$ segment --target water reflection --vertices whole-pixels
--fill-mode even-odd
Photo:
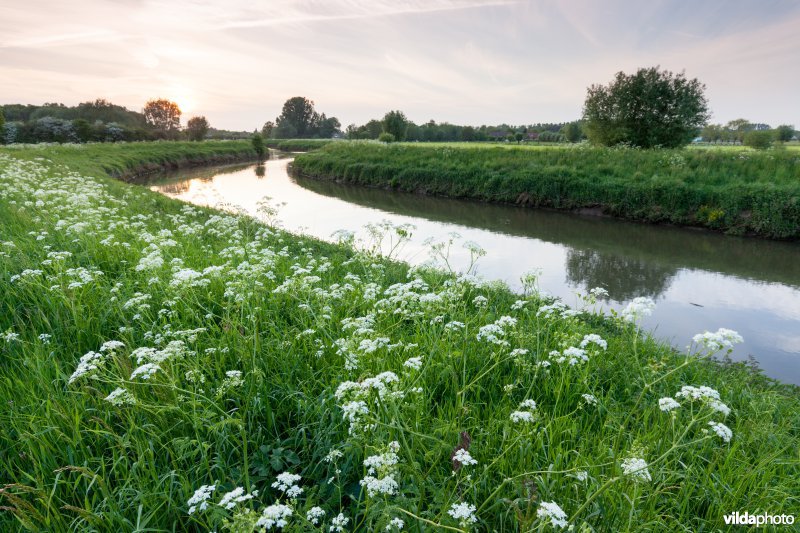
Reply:
[[[657,312],[642,324],[682,348],[695,333],[727,326],[742,333],[746,342],[737,348],[733,358],[743,360],[754,354],[767,374],[792,383],[800,382],[800,245],[725,236],[702,231],[628,223],[612,219],[416,195],[316,181],[287,175],[288,158],[274,157],[263,165],[236,166],[180,172],[180,179],[163,179],[151,187],[169,195],[203,205],[233,204],[255,214],[259,200],[268,195],[275,203],[286,202],[277,215],[287,229],[303,231],[327,240],[336,229],[359,230],[366,224],[388,218],[395,224],[411,223],[418,227],[402,258],[415,264],[427,260],[427,248],[422,243],[427,236],[444,241],[453,230],[487,249],[488,255],[479,262],[479,272],[487,278],[501,279],[516,287],[520,276],[532,269],[541,269],[540,287],[571,304],[575,301],[574,290],[604,287],[611,296],[604,306],[619,309],[635,296],[650,296],[658,301]],[[456,268],[465,268],[470,255],[459,247],[449,258]]]

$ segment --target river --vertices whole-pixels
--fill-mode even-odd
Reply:
[[[642,325],[680,348],[686,348],[694,334],[725,327],[738,331],[746,340],[733,351],[732,360],[754,359],[767,375],[788,383],[800,384],[800,244],[727,236],[700,230],[647,225],[594,216],[490,204],[357,187],[290,176],[286,171],[292,156],[275,152],[263,166],[243,165],[186,170],[159,177],[147,184],[155,191],[196,204],[212,206],[236,206],[256,215],[259,201],[268,196],[277,208],[277,217],[285,229],[332,241],[336,230],[353,231],[359,239],[368,240],[367,224],[389,220],[393,225],[410,224],[415,227],[411,238],[396,255],[414,265],[429,260],[428,237],[440,242],[451,240],[453,232],[459,235],[450,249],[449,262],[456,271],[468,268],[471,255],[462,243],[474,242],[487,252],[476,264],[477,273],[488,279],[500,279],[517,289],[522,275],[537,270],[539,289],[563,299],[568,305],[577,305],[577,293],[601,286],[610,293],[602,306],[619,310],[636,296],[650,296],[658,304],[652,316],[645,319]]]

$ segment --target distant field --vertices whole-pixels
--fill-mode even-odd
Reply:
[[[800,160],[796,149],[760,152],[741,147],[697,147],[681,150],[647,150],[596,148],[585,145],[566,145],[542,147],[461,143],[406,143],[391,145],[369,142],[336,143],[296,158],[294,168],[305,175],[376,187],[386,187],[422,193],[569,210],[587,208],[601,209],[604,214],[642,221],[704,227],[736,234],[750,234],[773,238],[795,239],[800,237]]]

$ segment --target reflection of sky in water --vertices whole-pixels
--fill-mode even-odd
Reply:
[[[613,297],[606,307],[621,309],[630,298],[641,295],[653,296],[658,304],[655,313],[642,324],[681,348],[686,346],[694,334],[723,327],[737,330],[746,341],[733,352],[736,360],[755,354],[766,374],[800,384],[800,289],[780,282],[783,271],[771,272],[768,259],[764,261],[765,282],[702,269],[684,264],[667,253],[662,260],[638,253],[638,241],[631,242],[622,235],[618,249],[613,247],[613,239],[592,237],[602,249],[563,243],[547,233],[541,240],[536,222],[516,221],[515,234],[502,233],[502,219],[491,219],[495,231],[449,222],[428,220],[353,203],[300,186],[286,175],[287,159],[267,161],[265,177],[258,178],[252,167],[207,178],[176,182],[152,188],[182,199],[203,205],[233,204],[255,214],[259,200],[268,195],[274,204],[281,203],[278,216],[285,228],[329,240],[335,231],[343,229],[355,232],[357,238],[368,239],[364,225],[388,219],[394,224],[414,224],[413,236],[397,256],[416,265],[430,259],[425,239],[447,240],[452,231],[462,236],[450,249],[449,262],[457,270],[466,269],[471,255],[461,244],[472,240],[486,250],[488,254],[478,261],[477,272],[486,278],[503,280],[513,287],[518,287],[520,277],[533,270],[540,270],[539,287],[548,293],[562,298],[569,306],[576,303],[575,291],[600,286],[607,288]],[[541,214],[545,225],[566,229],[573,219],[586,227],[586,221],[560,214]],[[486,211],[492,216],[515,217],[521,210],[509,207],[507,211]],[[461,203],[460,209],[481,211],[490,209],[479,204]],[[704,241],[695,246],[709,254],[718,253]],[[679,241],[696,239],[695,233],[688,231],[678,236]],[[796,252],[800,261],[799,248],[776,248],[782,254]],[[647,231],[636,225],[636,239]],[[719,246],[730,246],[733,241],[719,239]],[[449,209],[457,202],[440,200]],[[391,197],[392,193],[381,191],[378,196]],[[518,235],[529,227],[528,236]],[[755,277],[751,268],[746,277]],[[610,226],[606,219],[598,222]],[[743,247],[752,244],[743,240]],[[429,198],[419,202],[431,203]]]

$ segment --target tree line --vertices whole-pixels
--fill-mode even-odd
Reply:
[[[201,140],[205,138],[243,138],[248,136],[248,132],[230,132],[211,128],[207,119],[202,116],[191,117],[183,128],[181,124],[182,113],[177,103],[164,99],[154,99],[147,102],[141,112],[133,111],[103,99],[98,99],[73,106],[67,106],[61,103],[46,103],[40,106],[35,105],[13,104],[0,106],[0,144],[49,142],[68,143],[166,140]]]

